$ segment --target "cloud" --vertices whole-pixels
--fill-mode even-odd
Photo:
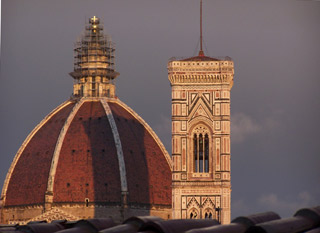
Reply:
[[[281,116],[284,112],[277,110],[274,111],[269,113],[271,114],[269,115],[264,118],[257,120],[255,119],[251,116],[244,113],[236,113],[231,116],[231,137],[232,143],[241,143],[253,136],[258,134],[262,132],[269,132],[281,126],[280,122]]]
[[[231,209],[233,218],[240,216],[246,216],[254,214],[263,212],[272,211],[278,214],[283,218],[290,217],[294,215],[299,209],[317,206],[319,203],[316,197],[318,196],[319,191],[312,193],[308,191],[302,191],[295,195],[290,197],[286,196],[280,196],[275,193],[270,193],[262,195],[256,199],[245,198],[243,199],[232,199],[232,204]]]
[[[248,205],[245,200],[241,199],[232,199],[231,209],[232,211],[232,218],[235,218],[241,216],[247,216],[253,214],[257,212],[258,211],[254,209],[254,205]]]
[[[302,208],[315,206],[318,204],[316,200],[312,194],[310,192],[306,191],[302,191],[299,193],[294,197],[293,198],[285,197],[280,198],[274,193],[265,194],[259,197],[257,201],[257,204],[264,208],[268,210],[271,210],[284,215],[291,216],[298,210]]]
[[[243,113],[235,113],[235,114],[231,116],[231,139],[233,143],[240,143],[242,142],[251,135],[255,134],[261,131],[261,126],[250,116]]]

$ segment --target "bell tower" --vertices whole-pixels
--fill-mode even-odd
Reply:
[[[172,58],[168,63],[168,76],[172,89],[172,159],[173,163],[172,182],[172,198],[173,218],[178,219],[194,218],[199,219],[209,218],[216,219],[224,224],[230,223],[231,182],[230,177],[230,91],[233,85],[234,69],[234,64],[230,57],[217,58],[206,56],[202,49],[202,34],[201,38],[201,44],[198,56],[182,59]],[[202,6],[200,1],[200,11]]]

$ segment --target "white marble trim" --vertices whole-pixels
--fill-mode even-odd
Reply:
[[[102,97],[101,102],[105,110],[109,123],[111,127],[115,143],[119,165],[120,176],[121,186],[121,192],[123,193],[128,192],[127,183],[126,173],[125,164],[123,153],[122,146],[120,138],[115,121],[110,108],[105,98],[103,98]]]
[[[164,155],[171,171],[172,171],[172,162],[171,158],[166,149],[156,134],[152,129],[140,116],[124,103],[118,99],[111,99],[108,101],[113,102],[114,102],[118,104],[125,109],[139,121],[147,130],[156,142],[160,148]]]
[[[84,102],[84,98],[81,98],[75,105],[70,113],[61,130],[56,144],[53,156],[51,163],[51,166],[49,174],[47,188],[47,192],[53,192],[54,181],[57,167],[61,150],[67,130],[69,129],[70,125],[76,114]]]

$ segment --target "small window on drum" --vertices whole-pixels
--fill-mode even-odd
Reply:
[[[88,207],[89,205],[89,198],[85,198],[85,206]]]

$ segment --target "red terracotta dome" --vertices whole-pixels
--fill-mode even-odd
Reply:
[[[163,145],[149,126],[132,110],[118,99],[84,97],[80,99],[67,101],[58,107],[45,118],[30,134],[20,148],[12,164],[7,176],[3,190],[2,196],[4,208],[24,206],[44,205],[49,202],[53,206],[58,206],[62,204],[98,205],[103,206],[121,206],[126,205],[130,208],[141,208],[145,209],[157,206],[171,208],[171,169],[170,158]]]

